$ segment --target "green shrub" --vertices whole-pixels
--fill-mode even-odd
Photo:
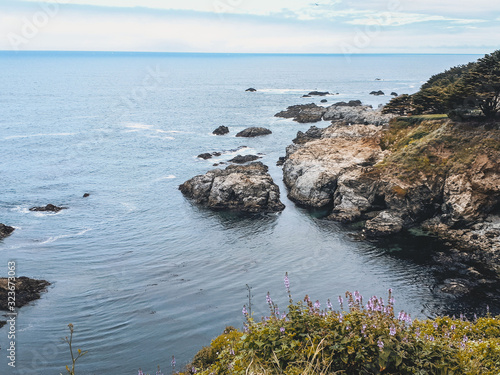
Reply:
[[[346,310],[343,299],[339,296],[340,310],[336,311],[328,300],[326,308],[321,308],[319,301],[313,303],[308,296],[298,303],[294,303],[289,292],[290,302],[287,313],[280,314],[277,306],[268,295],[270,315],[257,322],[243,309],[246,319],[244,331],[228,331],[211,342],[210,349],[204,348],[195,358],[210,358],[192,361],[195,368],[188,373],[213,374],[344,374],[348,375],[371,374],[443,374],[475,374],[496,375],[500,374],[500,318],[487,317],[478,319],[474,322],[446,317],[413,321],[409,315],[403,312],[396,316],[394,312],[394,300],[389,290],[389,297],[386,303],[382,298],[372,297],[364,304],[362,296],[358,292],[346,293]],[[213,350],[217,353],[216,360],[212,360]]]

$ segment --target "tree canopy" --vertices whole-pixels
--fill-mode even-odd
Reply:
[[[475,62],[450,68],[444,72],[434,75],[424,84],[418,92],[412,95],[402,95],[391,100],[384,108],[383,113],[394,113],[399,115],[414,114],[429,114],[467,112],[480,111],[485,118],[494,119],[500,111],[500,49],[487,55]]]

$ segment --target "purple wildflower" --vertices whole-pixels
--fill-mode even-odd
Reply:
[[[193,374],[197,372],[196,368],[194,367],[192,367],[191,371]]]
[[[379,339],[377,344],[380,350],[382,350],[384,347],[384,343],[383,341]]]
[[[158,364],[158,369],[156,373],[156,375],[163,375],[163,374],[160,369],[160,367]]]
[[[339,322],[342,323],[343,321],[343,316],[341,312],[339,315]]]
[[[176,356],[172,355],[171,365],[174,369],[175,368],[176,362],[175,357]]]
[[[245,305],[244,304],[242,311],[243,315],[245,315],[245,317],[248,313],[248,312]]]
[[[327,304],[328,309],[331,311],[333,308],[332,304],[331,303],[330,299],[328,299]]]
[[[280,331],[283,335],[285,333],[285,329],[286,328],[282,327],[281,326]]]
[[[314,304],[314,306],[316,309],[320,309],[320,305],[321,307],[319,300],[317,300]]]
[[[232,349],[230,349],[230,354],[234,356],[235,354],[234,350]]]
[[[341,309],[343,309],[343,300],[341,296],[339,296],[338,299]]]
[[[390,332],[389,332],[391,336],[395,336],[396,334],[396,329],[393,325],[390,329]]]
[[[138,375],[143,375],[143,373],[141,369],[138,370]]]
[[[452,324],[450,328],[451,328],[452,331],[456,329],[456,328],[455,324]]]
[[[437,322],[435,322],[434,321],[433,326],[436,331],[438,329],[438,325]]]
[[[290,290],[290,281],[289,283],[288,273],[286,273],[284,279],[284,284],[287,291],[288,293]]]
[[[272,300],[270,296],[270,295],[269,291],[266,296],[266,302],[270,305],[272,304]]]

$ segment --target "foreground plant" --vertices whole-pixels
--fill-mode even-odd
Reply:
[[[203,348],[195,357],[186,374],[284,374],[288,375],[309,374],[479,374],[499,375],[500,371],[500,320],[489,316],[470,322],[463,319],[443,317],[432,320],[412,320],[408,314],[401,312],[396,316],[394,312],[394,300],[391,289],[386,303],[382,298],[372,297],[365,303],[358,292],[347,292],[344,299],[339,297],[340,310],[334,310],[330,300],[323,309],[319,301],[313,302],[307,295],[302,302],[294,303],[291,296],[289,281],[286,275],[285,284],[290,300],[287,313],[281,313],[269,294],[266,298],[271,314],[256,323],[244,306],[243,311],[246,320],[243,332],[229,327],[207,347]]]
[[[66,367],[66,371],[67,371],[69,375],[75,375],[75,369],[76,361],[83,356],[89,352],[87,351],[83,352],[81,349],[77,349],[76,357],[74,352],[73,351],[72,345],[72,341],[74,330],[74,326],[70,323],[68,326],[70,331],[70,335],[68,339],[67,335],[64,339],[64,341],[68,344],[72,362],[71,367],[67,366]]]

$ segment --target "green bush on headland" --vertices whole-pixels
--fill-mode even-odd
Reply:
[[[487,316],[471,322],[461,318],[440,317],[435,319],[415,320],[402,311],[397,316],[394,310],[394,301],[390,289],[387,302],[381,298],[371,297],[366,303],[358,292],[346,293],[345,301],[339,296],[340,311],[334,310],[329,300],[324,309],[317,300],[314,304],[307,296],[298,303],[293,303],[289,290],[288,277],[285,281],[290,299],[287,313],[280,314],[278,307],[268,294],[267,299],[271,315],[256,323],[243,307],[246,322],[243,332],[230,326],[208,346],[199,351],[184,374],[284,374],[288,375],[309,374],[443,374],[500,375],[500,317]]]
[[[432,76],[421,88],[418,92],[412,95],[404,94],[392,99],[383,109],[383,113],[393,113],[399,115],[437,114],[446,113],[454,120],[463,120],[479,118],[494,119],[500,111],[500,49],[472,63],[451,68],[442,73]]]

